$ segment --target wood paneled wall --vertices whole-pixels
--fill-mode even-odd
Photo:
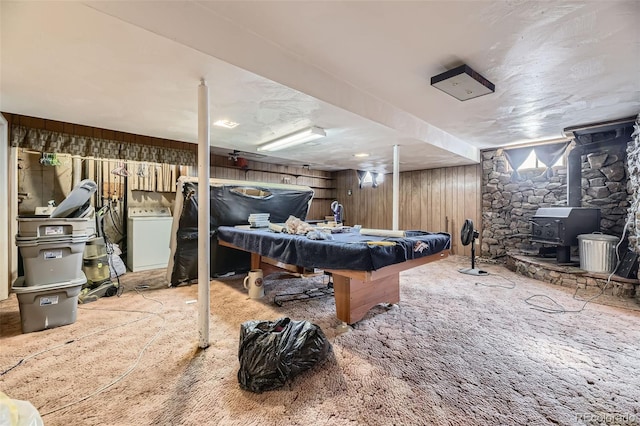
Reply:
[[[404,230],[417,229],[436,232],[449,232],[452,236],[452,250],[453,254],[470,255],[470,246],[463,247],[460,241],[460,230],[466,218],[472,219],[476,228],[481,234],[481,170],[479,165],[453,167],[400,173],[399,216],[399,227]],[[376,189],[368,185],[360,190],[355,170],[336,172],[337,200],[344,205],[346,224],[351,225],[360,224],[364,227],[386,229],[390,229],[392,225],[392,174],[385,175],[385,180]],[[349,189],[352,195],[348,195]]]
[[[307,219],[321,219],[332,214],[330,205],[333,200],[337,200],[344,205],[346,223],[350,225],[359,224],[365,227],[384,229],[390,229],[392,225],[392,175],[386,175],[383,183],[374,189],[369,185],[359,190],[356,173],[352,170],[333,173],[298,167],[285,166],[249,160],[246,168],[237,167],[233,161],[224,156],[211,155],[211,177],[273,183],[287,183],[310,186],[316,191]],[[444,231],[452,234],[453,253],[470,255],[470,247],[463,247],[460,243],[460,229],[465,218],[471,218],[480,232],[481,222],[481,171],[479,165],[474,165],[400,173],[400,210],[399,225],[401,229],[420,229],[432,231]],[[198,149],[196,144],[167,140],[62,122],[7,113],[3,113],[10,122],[29,127],[68,133],[178,149]],[[351,190],[351,195],[346,194]]]
[[[344,206],[344,222],[351,226],[359,224],[366,228],[387,229],[391,229],[392,225],[392,175],[385,175],[384,182],[380,184],[377,188],[372,188],[370,184],[362,188],[358,188],[358,180],[355,170],[340,171],[335,173],[337,192],[337,200]],[[401,189],[401,204],[403,193]]]
[[[234,162],[225,156],[210,155],[211,177],[272,183],[286,183],[310,186],[314,189],[314,198],[307,219],[324,219],[326,215],[331,215],[330,204],[335,198],[335,182],[331,173],[317,170],[312,170],[305,168],[284,166],[256,161],[248,161],[248,167],[244,168],[237,167]],[[76,135],[94,137],[146,145],[178,149],[197,151],[197,144],[163,139],[98,128],[46,119],[2,112],[8,122],[26,127],[66,133]]]

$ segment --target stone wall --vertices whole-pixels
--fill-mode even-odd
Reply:
[[[601,211],[601,229],[603,233],[621,237],[627,220],[627,211],[630,205],[630,194],[627,190],[628,176],[626,169],[626,148],[623,144],[608,153],[592,153],[583,158],[582,171],[582,207],[599,207]]]
[[[482,151],[482,213],[483,229],[481,243],[481,256],[494,258],[502,256],[510,252],[536,250],[539,245],[530,243],[530,219],[540,207],[566,206],[567,194],[567,166],[553,167],[553,177],[547,177],[544,168],[532,169],[520,171],[518,177],[508,169],[507,162],[502,149]],[[627,190],[626,154],[624,146],[606,152],[592,153],[582,157],[582,207],[597,207],[601,209],[601,232],[621,237],[626,220],[627,210],[630,205],[630,196]]]
[[[628,191],[631,195],[631,205],[628,212],[628,216],[630,220],[629,237],[630,247],[634,248],[636,252],[640,254],[640,114],[636,120],[634,136],[632,141],[628,144],[627,151],[627,158],[629,178],[627,186]]]
[[[580,288],[600,292],[604,288],[604,294],[620,297],[633,298],[636,293],[637,281],[630,279],[626,279],[616,276],[609,278],[607,274],[586,273],[578,268],[561,266],[551,263],[544,265],[537,263],[535,258],[514,255],[507,258],[506,266],[513,271],[525,276],[553,284],[571,288]]]

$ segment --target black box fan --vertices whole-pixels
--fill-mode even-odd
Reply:
[[[471,244],[471,268],[465,268],[459,269],[459,272],[466,274],[479,276],[484,275],[488,275],[490,274],[486,271],[475,268],[475,241],[479,235],[478,231],[474,229],[473,221],[470,219],[466,219],[461,230],[461,243],[465,246]]]

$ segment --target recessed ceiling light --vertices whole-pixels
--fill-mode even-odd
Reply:
[[[230,129],[234,128],[240,124],[229,120],[221,119],[222,120],[218,120],[213,123],[214,126],[226,128]]]
[[[367,157],[370,155],[367,153],[358,153],[353,155],[355,157]]]

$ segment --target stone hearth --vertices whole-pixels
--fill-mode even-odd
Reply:
[[[558,265],[555,258],[545,258],[537,256],[529,256],[509,254],[507,258],[506,266],[510,269],[522,275],[553,284],[573,288],[583,288],[596,290],[602,288],[606,285],[609,274],[588,272],[575,266]],[[637,279],[627,279],[613,274],[604,294],[627,298],[640,297],[640,281]]]

